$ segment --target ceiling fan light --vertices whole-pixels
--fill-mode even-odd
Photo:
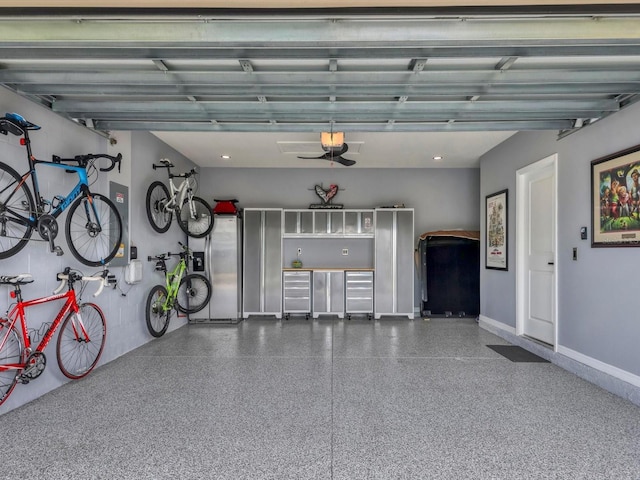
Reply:
[[[344,132],[321,132],[321,144],[324,149],[335,147],[341,147],[344,142]]]

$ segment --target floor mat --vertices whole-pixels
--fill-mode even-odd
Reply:
[[[513,362],[538,362],[549,363],[548,361],[518,346],[510,345],[488,345],[486,346]]]

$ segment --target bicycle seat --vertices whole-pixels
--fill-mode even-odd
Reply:
[[[8,275],[0,276],[0,284],[5,284],[22,285],[30,283],[34,281],[31,274],[19,274],[17,275]]]
[[[16,113],[6,113],[4,118],[0,118],[0,131],[5,135],[8,131],[14,135],[19,136],[23,134],[25,130],[39,130],[41,127],[32,123],[27,121],[24,117]]]

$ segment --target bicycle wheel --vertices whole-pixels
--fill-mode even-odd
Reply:
[[[153,287],[148,296],[146,304],[146,321],[147,327],[151,335],[155,337],[161,337],[166,331],[168,327],[172,310],[171,308],[164,310],[163,306],[167,298],[167,291],[165,287],[160,285],[157,285]]]
[[[206,201],[199,197],[192,197],[194,211],[195,215],[191,216],[191,210],[189,206],[189,200],[186,199],[180,209],[179,224],[180,228],[189,236],[195,238],[201,238],[207,236],[213,228],[214,220],[211,207]]]
[[[190,274],[183,277],[181,280],[178,291],[177,304],[178,310],[184,313],[194,313],[203,309],[209,301],[211,296],[211,284],[207,278],[200,274]]]
[[[9,322],[5,319],[0,319],[0,405],[2,405],[12,392],[16,385],[18,372],[16,369],[1,369],[5,366],[20,364],[24,363],[24,352],[21,338],[14,327],[10,326]]]
[[[57,359],[60,369],[65,376],[71,379],[79,379],[90,373],[98,362],[104,347],[106,339],[106,324],[104,314],[97,305],[90,303],[85,303],[80,306],[79,316],[73,312],[68,315],[62,324],[57,341]]]
[[[170,197],[168,189],[161,181],[154,181],[147,190],[146,201],[146,210],[149,221],[153,229],[159,233],[165,233],[170,227],[172,219],[172,212],[164,207],[169,201]]]
[[[69,247],[74,257],[82,263],[89,266],[103,266],[113,259],[121,246],[122,230],[122,222],[115,206],[108,198],[100,194],[91,194],[91,197],[83,196],[76,200],[71,206],[66,219],[66,236]]]
[[[18,173],[10,166],[0,162],[0,259],[8,258],[16,254],[26,246],[34,228],[26,221],[35,214],[34,200],[29,189]]]

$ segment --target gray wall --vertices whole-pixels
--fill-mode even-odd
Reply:
[[[124,283],[122,267],[110,268],[119,281],[119,289],[105,289],[99,297],[93,299],[91,290],[96,287],[90,285],[83,297],[83,301],[92,301],[101,307],[107,320],[107,334],[106,345],[99,366],[153,339],[146,330],[144,311],[147,294],[151,286],[161,282],[162,278],[146,260],[146,256],[178,247],[177,241],[185,241],[186,237],[175,224],[163,235],[156,234],[149,225],[144,206],[146,187],[155,179],[166,179],[166,173],[152,170],[151,163],[163,157],[169,157],[184,168],[191,168],[192,164],[149,133],[114,133],[118,143],[111,147],[106,139],[73,122],[65,120],[43,108],[18,97],[5,89],[0,89],[0,116],[7,112],[16,112],[43,128],[31,135],[34,154],[41,159],[50,159],[52,154],[68,157],[83,153],[123,153],[122,172],[101,173],[97,182],[91,186],[92,191],[108,194],[110,180],[128,186],[130,193],[130,239],[138,248],[143,267],[143,282],[133,286]],[[72,255],[67,247],[64,232],[65,214],[58,219],[60,230],[57,241],[66,253],[61,258],[49,252],[46,242],[33,241],[16,256],[0,261],[0,274],[31,273],[36,281],[23,288],[23,297],[29,299],[49,295],[58,284],[56,273],[69,266],[89,275],[99,270],[80,264]],[[10,397],[0,408],[0,415],[36,398],[68,381],[59,370],[55,357],[56,340],[55,336],[45,351],[48,359],[46,371],[36,380],[27,385],[18,385]],[[58,169],[45,168],[39,168],[40,187],[45,197],[70,190],[77,178]],[[25,149],[19,145],[19,137],[0,135],[0,160],[11,165],[22,174],[27,168]],[[44,321],[50,321],[60,308],[61,302],[52,303],[27,309],[28,327],[38,329]],[[10,287],[0,286],[0,311],[3,315],[12,301],[9,297]],[[174,315],[170,330],[186,323],[184,318],[176,320]],[[40,238],[35,232],[31,238]],[[130,168],[133,160],[136,168]]]
[[[519,133],[483,156],[481,160],[481,200],[486,195],[505,188],[509,188],[509,272],[485,270],[483,261],[481,271],[481,315],[514,328],[516,320],[515,223],[515,193],[516,170],[558,152],[558,251],[557,255],[558,299],[558,345],[591,359],[636,375],[640,375],[640,357],[637,341],[640,336],[640,325],[637,301],[637,269],[640,252],[639,248],[590,248],[591,229],[590,206],[590,161],[640,143],[637,125],[640,121],[640,105],[636,105],[558,141],[556,132],[529,132]],[[581,226],[589,226],[589,240],[580,240],[579,231]],[[578,261],[572,261],[572,247],[578,247]],[[484,202],[480,201],[480,214],[484,225]]]
[[[241,207],[275,207],[304,208],[320,201],[312,190],[315,184],[338,184],[342,189],[334,201],[348,208],[365,208],[402,203],[415,209],[415,237],[424,232],[440,229],[479,229],[478,208],[480,169],[351,169],[332,167],[327,164],[327,168],[311,169],[202,169],[199,194],[213,205],[213,198],[239,198]],[[104,309],[108,331],[105,350],[100,361],[101,365],[151,340],[145,326],[144,311],[147,293],[152,286],[162,282],[162,278],[146,260],[147,256],[178,248],[178,241],[186,242],[186,237],[174,223],[167,233],[160,235],[152,230],[146,217],[145,206],[146,189],[153,180],[166,180],[166,172],[152,169],[151,164],[165,157],[171,159],[180,171],[193,167],[192,163],[152,135],[144,132],[113,132],[118,144],[111,146],[106,139],[33,103],[27,101],[4,89],[0,89],[0,113],[16,112],[44,128],[32,135],[34,151],[37,158],[50,159],[52,154],[71,156],[82,153],[124,153],[122,172],[103,173],[91,188],[97,192],[108,194],[109,180],[128,186],[130,195],[129,236],[132,245],[136,245],[143,268],[143,283],[131,286],[124,283],[124,267],[111,267],[119,282],[118,289],[104,291],[98,299],[85,295]],[[33,242],[17,255],[0,261],[0,274],[33,273],[36,282],[24,288],[25,299],[49,295],[57,285],[55,274],[69,266],[90,274],[97,270],[83,266],[71,256],[62,231],[58,243],[67,251],[62,258],[50,253],[45,242]],[[0,415],[36,398],[68,381],[60,372],[55,361],[55,338],[47,350],[49,361],[45,373],[27,386],[19,385],[0,409]],[[16,136],[0,136],[0,159],[22,172],[27,168],[23,150]],[[60,171],[41,173],[41,188],[46,195],[71,188],[75,180]],[[28,316],[30,328],[37,328],[57,312],[59,306],[53,304],[35,308]],[[5,311],[10,302],[9,289],[3,286],[0,290],[0,311]],[[187,319],[173,316],[170,331],[185,324]],[[58,220],[64,226],[64,215]]]
[[[370,208],[404,203],[406,207],[415,209],[415,239],[423,232],[444,229],[480,229],[477,205],[479,194],[479,169],[363,169],[332,166],[327,162],[327,168],[311,169],[236,169],[228,168],[204,169],[200,176],[200,195],[211,203],[214,198],[237,198],[242,208],[257,207],[304,208],[313,203],[319,203],[319,199],[313,191],[314,185],[321,184],[326,188],[331,184],[337,184],[340,189],[333,203],[343,204],[347,208]]]

